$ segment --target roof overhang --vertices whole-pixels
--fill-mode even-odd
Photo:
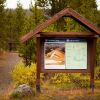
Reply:
[[[81,24],[85,27],[88,28],[92,33],[93,31],[94,36],[95,34],[100,36],[100,29],[98,28],[92,23],[88,20],[82,16],[77,12],[71,8],[66,8],[62,10],[56,14],[52,17],[41,24],[40,24],[34,29],[22,37],[20,38],[22,39],[20,39],[22,43],[26,42],[27,41],[33,37],[34,35],[35,37],[37,33],[38,35],[41,31],[42,33],[42,29],[43,30],[53,23],[60,19],[60,18],[64,16],[73,18],[75,20]]]

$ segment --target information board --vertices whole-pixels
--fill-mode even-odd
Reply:
[[[44,43],[44,69],[87,69],[87,41],[83,39],[69,38],[64,38],[60,39],[46,39]]]
[[[66,49],[65,53],[66,52],[65,56],[66,58],[65,57],[66,61],[66,69],[87,69],[87,43],[85,42],[69,42],[65,44],[65,51]]]

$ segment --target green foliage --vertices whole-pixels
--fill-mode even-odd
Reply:
[[[89,76],[88,75],[76,74],[71,74],[61,73],[57,73],[52,76],[54,77],[51,77],[50,82],[51,83],[59,86],[59,85],[63,87],[63,86],[67,87],[67,88],[71,86],[71,87],[84,88],[89,88]]]
[[[32,39],[26,43],[24,44],[20,44],[18,48],[19,54],[20,52],[21,57],[23,57],[24,61],[24,62],[26,65],[30,65],[32,63],[30,62],[35,62],[36,60],[36,56],[35,58],[36,54],[35,56],[36,52],[35,47],[36,49],[35,45],[36,43],[36,39],[34,38]],[[34,20],[32,17],[33,16],[26,16],[25,18],[24,25],[21,32],[21,36],[27,33],[34,28],[35,25]]]
[[[18,64],[17,64],[15,68],[11,73],[13,80],[14,84],[18,86],[18,85],[25,84],[23,83],[30,85],[31,86],[35,86],[36,82],[36,64],[32,64],[29,66],[25,67],[25,65],[21,62]],[[43,79],[43,75],[41,75],[41,79]]]
[[[11,93],[10,96],[10,100],[32,100],[34,97],[34,95],[23,95],[19,93]]]
[[[31,65],[31,62],[36,62],[36,39],[34,38],[32,39],[31,40],[26,43],[28,44],[20,44],[19,48],[18,49],[19,52],[21,57],[23,57],[25,65],[28,66],[26,65]]]
[[[50,16],[51,16],[58,12],[67,7],[70,7],[77,11],[85,17],[96,24],[98,24],[99,21],[96,20],[99,20],[98,14],[97,7],[95,0],[36,0],[36,4],[41,7],[45,9],[50,9],[49,10],[49,12],[48,14],[48,10],[45,10],[45,13]],[[69,20],[69,18],[66,22],[66,18],[63,18],[61,19],[55,23],[55,27],[54,28],[58,31],[74,31],[72,30],[77,31],[82,31],[86,30],[86,29],[82,27],[82,26],[78,24],[74,21],[73,20]]]
[[[15,31],[15,25],[14,27],[15,23],[15,11],[11,10],[12,9],[8,9],[4,12],[6,12],[5,17],[5,21],[7,24],[5,26],[6,39],[5,42],[6,42],[5,47],[6,50],[9,50],[10,48],[9,43],[15,43],[14,46],[15,47],[17,47],[18,40],[18,36],[16,32]],[[11,48],[11,49],[15,49],[16,48]]]
[[[71,87],[75,88],[77,87],[78,88],[89,88],[90,84],[90,76],[87,74],[75,73],[77,74],[73,73],[75,74],[58,73],[54,73],[56,74],[51,74],[51,78],[47,80],[50,84],[53,84],[57,86],[61,86],[62,88],[64,87],[69,88],[73,88]],[[15,69],[11,72],[12,77],[15,85],[17,85],[17,86],[26,83],[24,84],[29,84],[31,86],[35,86],[36,82],[36,64],[33,64],[33,63],[29,66],[25,67],[24,63],[22,63],[22,60],[20,63],[16,65]],[[100,79],[100,68],[98,67],[96,67],[95,72],[95,78],[96,80]],[[44,83],[45,85],[45,82],[43,82],[44,78],[44,76],[45,75],[41,74],[41,83]]]
[[[70,80],[68,76],[68,74],[62,73],[56,73],[52,76],[54,77],[51,77],[50,82],[53,84],[64,84],[70,82]]]
[[[69,75],[70,81],[70,82],[74,83],[75,86],[81,88],[89,88],[89,75],[86,75],[82,74],[84,75],[80,74],[71,74]]]
[[[90,76],[88,74],[76,73],[67,74],[65,73],[54,73],[56,74],[51,74],[51,76],[47,81],[48,84],[51,85],[58,87],[62,89],[77,88],[89,88],[90,86]],[[23,61],[19,62],[19,64],[17,64],[15,68],[11,73],[13,81],[16,86],[23,84],[27,84],[33,87],[36,85],[36,64],[33,64],[33,63],[29,66],[25,67],[24,63],[21,62]],[[95,76],[96,84],[95,82],[96,87],[100,87],[99,82],[100,84],[99,78],[100,80],[100,68],[98,67],[96,67],[95,72]],[[44,80],[44,74],[41,74],[41,82],[43,87],[43,85],[45,86],[46,84]]]
[[[95,69],[95,79],[98,80],[100,79],[100,66],[97,66]]]
[[[4,9],[4,4],[1,4],[0,9],[1,9],[0,12],[0,19],[1,17],[0,22],[0,33],[1,31],[0,38],[1,36],[0,41],[1,39],[0,44],[4,50],[9,50],[9,43],[15,43],[14,47],[16,44],[16,47],[19,42],[19,38],[21,35],[22,30],[24,26],[25,17],[25,13],[23,9],[22,10],[22,5],[18,2],[16,10],[10,9]],[[4,0],[0,0],[3,2],[1,3],[5,3],[2,1],[6,1]]]
[[[32,16],[31,17],[33,18],[34,22],[33,22],[35,25],[36,28],[36,24],[37,25],[42,22],[44,21],[44,14],[43,9],[38,8],[36,2],[34,6],[31,4],[30,9],[31,13],[32,11]]]
[[[15,23],[14,28],[15,26],[15,32],[19,35],[16,37],[20,38],[18,37],[21,36],[22,32],[23,27],[24,29],[25,17],[25,13],[22,7],[22,5],[18,0],[17,5],[17,7],[15,11],[16,12],[15,15]]]
[[[33,62],[36,62],[36,39],[34,38],[28,41],[27,42],[26,44],[22,44],[18,47],[20,48],[18,49],[21,55],[24,59],[24,61],[26,65],[30,65],[32,61]],[[31,12],[31,16],[27,16],[24,24],[24,28],[22,30],[22,34],[25,33],[23,34],[30,32],[28,31],[33,30],[34,27],[36,27],[36,25],[42,21],[43,21],[44,17],[43,18],[43,13],[42,9],[38,9],[36,5],[34,8],[31,4],[30,10]]]
[[[6,36],[4,31],[5,29],[5,13],[4,6],[5,0],[0,0],[0,52],[2,48],[3,50],[5,47],[5,42],[6,44],[5,40]]]
[[[13,80],[14,81],[16,85],[24,84],[25,83],[31,85],[35,85],[36,75],[36,65],[34,64],[31,65],[31,67],[27,66],[29,67],[25,67],[25,66],[21,61],[18,65],[17,64],[15,68],[11,73]]]

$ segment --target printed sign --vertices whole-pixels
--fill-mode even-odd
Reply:
[[[65,48],[66,56],[65,55],[66,58],[66,69],[87,69],[87,43],[85,42],[69,42],[65,44],[65,46],[66,50]]]
[[[87,69],[87,44],[86,40],[80,39],[68,39],[70,38],[66,39],[65,38],[61,39],[46,39],[44,43],[44,68],[47,69]]]

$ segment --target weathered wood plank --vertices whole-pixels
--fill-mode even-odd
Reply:
[[[69,8],[70,13],[75,20],[79,22],[86,27],[97,34],[100,35],[100,31],[99,28],[98,28],[91,22],[84,17],[82,16],[74,10],[71,8]]]
[[[40,36],[47,36],[45,37],[49,36],[47,37],[52,36],[70,36],[71,37],[72,36],[77,37],[75,36],[84,37],[90,36],[88,37],[93,36],[94,36],[93,32],[40,32],[40,34],[39,32]]]

